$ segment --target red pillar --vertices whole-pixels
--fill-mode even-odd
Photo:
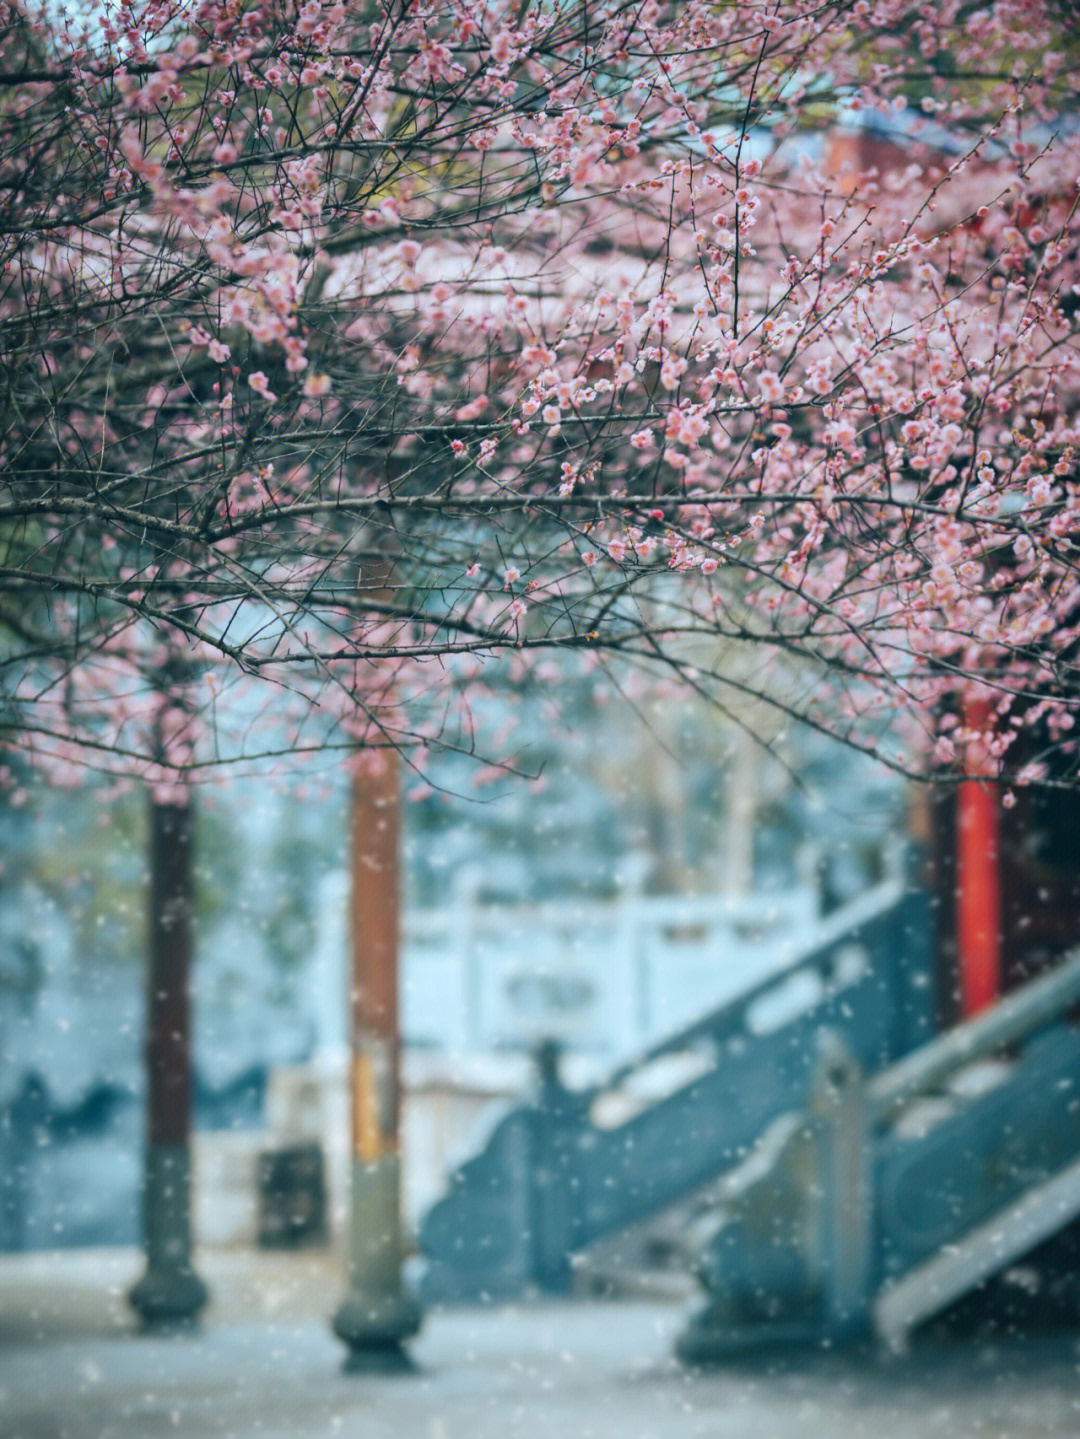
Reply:
[[[353,1153],[365,1164],[375,1164],[388,1153],[397,1155],[399,1142],[400,1058],[398,1011],[400,797],[398,756],[389,750],[380,756],[382,762],[353,777],[351,816],[351,936],[353,960],[351,995],[353,1046]]]
[[[998,786],[992,780],[976,777],[981,766],[977,762],[968,766],[974,777],[961,782],[957,791],[956,855],[956,928],[962,1017],[967,1018],[996,1002],[1001,990],[1001,924],[1002,920]],[[968,729],[983,730],[990,723],[991,705],[982,699],[968,705],[965,716]]]

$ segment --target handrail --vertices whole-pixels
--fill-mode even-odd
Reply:
[[[948,1076],[958,1067],[1027,1037],[1056,1020],[1071,1005],[1080,1001],[1080,948],[1072,950],[1052,972],[1032,981],[990,1009],[926,1044],[875,1077],[866,1089],[871,1122],[880,1123],[928,1088]]]
[[[590,1088],[581,1098],[590,1100],[617,1088],[627,1079],[658,1059],[679,1052],[697,1039],[722,1038],[737,1031],[752,1005],[801,967],[812,963],[852,931],[872,922],[897,904],[907,890],[903,880],[897,878],[885,880],[868,892],[833,913],[815,927],[809,947],[796,954],[790,963],[696,1021],[616,1068],[606,1080]]]

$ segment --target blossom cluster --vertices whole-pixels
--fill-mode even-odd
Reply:
[[[1080,240],[1076,57],[1049,4],[914,7],[891,0],[623,4],[342,0],[99,0],[74,12],[10,8],[0,35],[5,92],[0,153],[0,316],[10,396],[2,435],[6,732],[43,757],[103,755],[186,772],[221,754],[213,729],[176,697],[223,673],[263,681],[330,717],[350,744],[428,745],[465,732],[479,657],[612,653],[722,695],[724,645],[748,639],[779,659],[773,701],[904,766],[984,764],[1031,777],[1037,748],[1074,776],[1080,630]],[[163,635],[180,657],[158,664]]]

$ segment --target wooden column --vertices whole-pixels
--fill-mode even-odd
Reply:
[[[401,1344],[419,1328],[420,1312],[416,1300],[404,1291],[401,1279],[400,1165],[399,1146],[400,1068],[398,1009],[400,790],[398,757],[388,750],[359,768],[353,780],[351,810],[351,859],[352,1163],[349,1293],[334,1318],[334,1331],[350,1348],[349,1369],[364,1369],[408,1366]]]
[[[1002,916],[998,786],[990,779],[977,777],[979,769],[985,769],[976,756],[968,766],[973,777],[959,783],[956,800],[956,931],[962,1018],[968,1018],[997,1001],[1001,991],[1001,934]],[[968,705],[965,717],[969,729],[985,729],[990,722],[989,701],[975,701]]]
[[[128,1298],[146,1325],[175,1324],[191,1321],[207,1301],[207,1290],[192,1268],[191,1194],[191,1032],[189,982],[192,954],[194,814],[190,803],[161,802],[150,798],[149,962],[146,1035],[147,1131],[142,1208],[147,1270]]]

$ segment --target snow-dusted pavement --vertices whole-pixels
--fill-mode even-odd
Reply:
[[[0,1259],[0,1434],[5,1439],[196,1439],[304,1439],[339,1435],[349,1439],[620,1439],[818,1439],[930,1439],[1020,1439],[1080,1437],[1080,1333],[1035,1339],[922,1344],[904,1361],[822,1354],[743,1361],[717,1372],[687,1374],[671,1358],[672,1339],[686,1318],[686,1305],[668,1301],[556,1302],[431,1313],[412,1347],[417,1372],[406,1376],[346,1375],[341,1369],[343,1352],[324,1320],[341,1293],[331,1256],[225,1253],[203,1257],[199,1266],[218,1296],[200,1331],[185,1337],[146,1337],[127,1332],[122,1289],[138,1269],[135,1255],[112,1251]]]

